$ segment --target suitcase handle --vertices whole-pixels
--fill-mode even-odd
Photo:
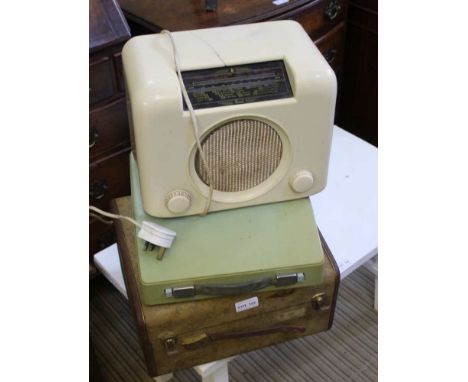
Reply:
[[[275,327],[253,331],[235,332],[225,333],[219,333],[211,334],[203,333],[193,336],[187,337],[181,340],[181,344],[185,349],[190,350],[194,350],[200,348],[213,342],[213,341],[251,337],[260,336],[269,334],[284,333],[304,333],[306,329],[301,326],[279,326]]]
[[[269,286],[282,287],[296,284],[304,281],[305,277],[305,273],[299,272],[301,273],[285,274],[281,274],[270,277],[263,278],[240,283],[224,284],[197,284],[189,286],[168,288],[165,289],[165,296],[168,298],[189,298],[198,295],[221,296],[228,296],[246,293],[262,289]]]

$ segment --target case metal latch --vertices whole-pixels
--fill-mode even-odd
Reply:
[[[193,285],[191,286],[169,288],[165,288],[165,294],[166,298],[173,298],[171,297],[178,298],[183,298],[194,297],[196,293],[195,292],[195,288]]]
[[[325,293],[323,292],[315,294],[312,298],[312,304],[313,306],[316,310],[325,311],[330,309],[330,305],[325,303]]]
[[[167,354],[170,355],[178,353],[177,344],[177,336],[172,332],[163,332],[158,336],[164,345]]]
[[[299,283],[304,281],[305,277],[304,273],[294,273],[292,274],[282,274],[276,275],[275,280],[275,286],[279,287],[284,286],[292,285],[296,283]]]

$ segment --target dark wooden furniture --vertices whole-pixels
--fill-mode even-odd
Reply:
[[[121,59],[121,50],[124,42],[130,38],[130,31],[122,12],[115,0],[90,0],[89,8],[89,151],[90,166],[89,171],[89,203],[103,209],[109,209],[109,201],[116,197],[129,194],[130,190],[129,181],[129,153],[130,149],[128,125]],[[106,225],[91,217],[89,225],[90,241],[90,261],[92,254],[116,241],[112,225]]]
[[[182,0],[178,1],[154,0],[118,0],[129,22],[133,35],[159,32],[163,28],[171,31],[195,29],[276,20],[294,20],[300,23],[324,55],[337,74],[340,89],[341,89],[340,80],[343,72],[346,14],[349,0],[291,0],[284,4],[277,6],[270,0],[219,0],[217,10],[213,12],[205,11],[205,0]],[[341,104],[338,100],[337,105]]]
[[[194,301],[150,306],[142,304],[136,248],[136,238],[134,226],[128,222],[119,220],[115,222],[120,258],[128,297],[136,322],[141,344],[149,374],[153,377],[179,369],[187,368],[296,338],[328,330],[332,325],[340,280],[339,269],[325,241],[321,235],[325,256],[324,260],[323,283],[314,286],[273,291],[259,292]],[[112,212],[128,216],[133,216],[130,196],[113,201]],[[255,296],[258,298],[258,308],[236,313],[235,303]]]
[[[341,100],[341,112],[340,117],[337,121],[339,125],[354,134],[377,146],[378,142],[378,70],[377,66],[378,58],[378,41],[377,37],[378,27],[378,5],[377,0],[352,0],[349,4],[345,56],[346,63],[343,75],[343,90]]]

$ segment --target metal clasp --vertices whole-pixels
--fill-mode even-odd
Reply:
[[[325,303],[325,293],[323,292],[315,294],[312,298],[312,303],[315,309],[323,311],[328,310],[330,309],[330,305]]]
[[[304,273],[300,272],[301,273],[285,274],[275,275],[275,283],[273,283],[277,286],[283,286],[292,285],[296,283],[299,283],[304,281],[305,277]]]
[[[195,288],[192,284],[192,286],[179,287],[171,288],[166,288],[164,292],[165,292],[166,299],[167,298],[185,298],[194,297],[195,295]]]
[[[177,338],[174,332],[162,332],[158,337],[163,343],[167,354],[169,355],[173,354],[178,353],[177,344]]]

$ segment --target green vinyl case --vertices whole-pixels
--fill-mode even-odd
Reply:
[[[137,238],[137,248],[142,302],[147,305],[165,304],[231,295],[310,286],[322,283],[324,256],[311,204],[308,198],[241,208],[211,213],[205,216],[191,216],[176,218],[155,218],[145,213],[141,198],[137,164],[132,153],[130,156],[131,189],[134,218],[139,222],[148,221],[164,226],[176,232],[176,237],[171,247],[167,249],[162,260],[157,260],[156,256],[158,249],[147,251],[143,239]]]

